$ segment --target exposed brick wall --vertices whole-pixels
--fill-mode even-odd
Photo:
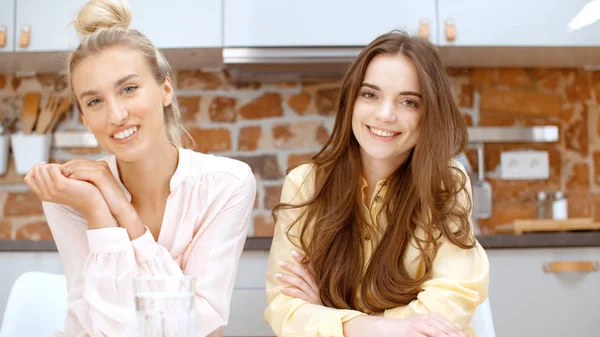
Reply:
[[[489,229],[517,218],[535,218],[535,194],[541,190],[552,192],[561,189],[568,193],[570,217],[600,216],[600,122],[598,118],[600,94],[600,73],[576,70],[540,69],[453,69],[451,73],[454,93],[469,125],[497,126],[559,125],[561,135],[560,142],[551,144],[485,144],[485,177],[492,184],[494,203],[493,218],[479,222],[483,228]],[[204,73],[197,71],[182,71],[177,75],[178,92],[186,128],[195,139],[198,150],[228,156],[245,161],[252,167],[258,181],[258,189],[254,212],[253,236],[270,236],[274,230],[269,210],[277,203],[286,168],[311,157],[326,140],[332,128],[338,83],[292,83],[236,85],[228,81],[225,73]],[[39,202],[22,182],[22,176],[16,175],[11,158],[9,172],[0,178],[0,238],[21,239],[51,239],[51,234],[46,225]],[[500,152],[514,149],[533,149],[549,151],[551,179],[541,181],[504,181],[499,179]],[[0,75],[0,109],[10,104],[21,104],[23,94],[28,91],[57,92],[65,88],[63,78],[55,75],[42,75],[35,78],[4,77]],[[62,162],[77,157],[96,158],[102,154],[101,149],[64,149],[53,151],[51,160]],[[64,123],[62,127],[82,128],[75,116]],[[469,148],[467,155],[474,170],[478,168],[474,150]]]
[[[487,179],[492,185],[494,205],[492,219],[481,220],[481,225],[488,228],[520,218],[536,218],[536,192],[541,191],[553,192],[561,189],[567,193],[569,217],[600,217],[600,145],[600,126],[598,118],[600,98],[600,72],[566,69],[478,69],[455,74],[454,83],[457,91],[469,96],[473,93],[476,98],[462,98],[471,109],[472,118],[477,126],[512,126],[557,125],[560,131],[560,142],[547,144],[485,144],[485,170]],[[550,176],[549,180],[521,181],[507,181],[498,179],[501,151],[518,149],[544,150],[549,152]],[[467,154],[474,169],[478,168],[475,150],[470,150]]]

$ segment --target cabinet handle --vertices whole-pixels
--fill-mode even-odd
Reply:
[[[549,262],[545,262],[543,265],[543,270],[548,273],[571,272],[597,272],[600,268],[600,264],[596,261],[553,261]]]
[[[419,36],[424,39],[429,39],[430,31],[430,20],[427,18],[422,18],[419,23]]]
[[[450,41],[454,41],[456,38],[456,29],[455,24],[453,19],[446,19],[445,24],[445,30],[446,40],[452,42]]]
[[[6,46],[7,36],[7,26],[3,24],[4,25],[0,25],[0,48],[2,48]]]
[[[22,27],[19,41],[20,47],[28,47],[30,42],[31,29],[31,25],[27,24]]]

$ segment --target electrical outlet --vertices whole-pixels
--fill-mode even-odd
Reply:
[[[510,151],[501,153],[501,170],[500,175],[502,180],[543,180],[549,178],[549,157],[547,151]]]

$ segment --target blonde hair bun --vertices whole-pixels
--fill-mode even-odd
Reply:
[[[131,22],[131,11],[128,3],[124,0],[89,0],[79,12],[76,19],[73,23],[80,37],[83,37],[89,35],[102,28],[116,28],[127,29]]]

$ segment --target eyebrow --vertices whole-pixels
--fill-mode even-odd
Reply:
[[[139,77],[137,74],[130,74],[128,75],[127,75],[115,82],[115,87],[119,87],[120,86],[132,78]],[[87,96],[90,96],[98,94],[98,91],[92,90],[86,90],[81,93],[79,97],[80,101],[83,97]]]
[[[406,96],[408,95],[417,97],[422,99],[422,95],[416,92],[412,91],[403,91],[398,94],[400,95]],[[379,91],[381,91],[381,89],[377,86],[376,85],[365,82],[361,84],[362,85],[373,89]]]

